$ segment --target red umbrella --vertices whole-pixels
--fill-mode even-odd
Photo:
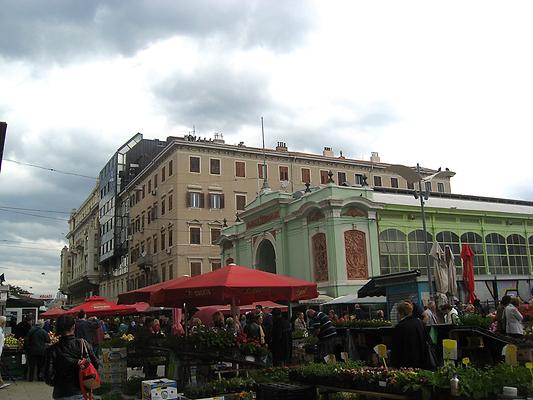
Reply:
[[[134,290],[128,292],[122,293],[118,295],[118,304],[132,304],[138,302],[150,302],[150,295],[158,290],[185,280],[190,278],[188,277],[180,277],[175,279],[158,283]]]
[[[463,279],[466,289],[468,293],[468,303],[473,303],[476,297],[474,292],[475,290],[475,282],[473,266],[473,257],[475,254],[471,247],[467,244],[463,244],[461,252],[461,256],[463,263]]]
[[[135,307],[128,305],[118,305],[115,303],[106,300],[102,297],[98,296],[92,296],[86,299],[86,302],[71,309],[66,313],[71,314],[75,314],[80,311],[84,311],[87,315],[94,316],[107,316],[120,314],[123,315],[130,314],[134,314],[138,312]]]
[[[152,294],[150,304],[157,306],[178,307],[185,303],[191,306],[203,306],[217,304],[226,304],[239,305],[268,300],[275,301],[294,301],[318,297],[317,284],[294,278],[265,272],[242,266],[230,265],[202,275],[197,276],[162,289]]]
[[[52,308],[41,314],[40,315],[41,317],[52,318],[56,318],[63,314],[67,313],[67,311],[60,308]]]

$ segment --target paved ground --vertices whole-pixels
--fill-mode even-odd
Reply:
[[[0,390],[0,399],[5,400],[47,400],[52,399],[52,387],[48,386],[43,382],[35,382],[17,381],[15,382],[8,382],[12,384],[8,387]]]

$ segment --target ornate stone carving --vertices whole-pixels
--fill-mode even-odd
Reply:
[[[326,239],[326,235],[323,233],[316,233],[312,238],[312,251],[313,259],[314,277],[317,282],[328,281],[329,278],[328,273],[327,246]]]
[[[341,213],[342,216],[361,217],[366,217],[366,213],[363,211],[354,207],[350,207],[346,209]]]
[[[368,279],[368,264],[365,233],[357,230],[350,230],[344,232],[346,262],[347,276],[349,280],[362,279]]]
[[[312,222],[324,219],[325,216],[324,216],[323,212],[317,209],[315,210],[314,210],[308,215],[307,220],[308,222]]]

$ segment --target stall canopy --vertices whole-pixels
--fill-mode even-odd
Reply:
[[[115,303],[106,300],[102,297],[98,296],[92,296],[86,299],[85,303],[77,306],[67,311],[70,315],[78,313],[80,311],[84,311],[87,315],[92,316],[100,316],[121,315],[134,314],[138,312],[135,307],[128,305],[118,305]]]
[[[246,267],[234,265],[229,265],[211,272],[193,277],[189,279],[159,290],[151,296],[150,304],[155,306],[179,307],[185,303],[190,306],[203,306],[217,304],[230,304],[238,306],[266,300],[275,301],[295,301],[318,297],[317,284],[294,278],[265,272]]]
[[[56,318],[66,313],[67,313],[67,311],[60,308],[52,308],[41,314],[40,315],[41,317],[48,318]]]
[[[171,280],[158,283],[134,290],[119,294],[118,297],[118,304],[133,304],[137,302],[144,302],[149,303],[151,294],[159,290],[172,285],[176,284],[185,280],[189,279],[189,277],[179,277]]]
[[[350,295],[341,296],[334,299],[323,304],[324,305],[347,304],[382,304],[386,303],[386,296],[379,296],[371,297],[359,298],[357,294],[348,294]]]

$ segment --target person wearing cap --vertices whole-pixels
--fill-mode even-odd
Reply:
[[[44,324],[44,320],[38,320],[25,337],[24,342],[24,349],[27,359],[27,380],[31,382],[35,379],[41,381],[43,378],[44,359],[46,347],[50,340],[48,333],[43,328]]]

